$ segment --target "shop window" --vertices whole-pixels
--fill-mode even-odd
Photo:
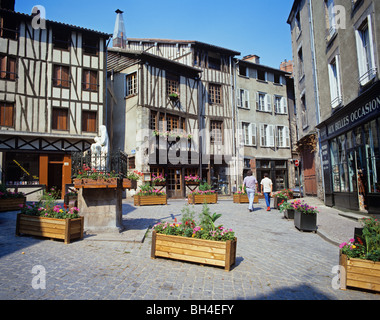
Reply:
[[[12,103],[0,102],[0,126],[10,127],[14,127],[14,104]]]
[[[39,154],[21,153],[11,153],[7,152],[5,156],[4,176],[4,180],[7,185],[39,184]]]
[[[83,111],[82,114],[82,131],[85,132],[97,132],[97,112],[91,111]]]
[[[341,192],[349,192],[348,173],[347,159],[346,148],[346,139],[345,135],[342,135],[338,137],[338,142],[339,162],[339,168],[340,178],[341,188]]]
[[[340,184],[339,167],[339,163],[338,144],[336,140],[337,139],[332,139],[330,143],[330,151],[331,159],[332,173],[333,191],[336,192],[340,192]]]
[[[368,188],[367,192],[376,193],[380,192],[380,181],[379,177],[380,169],[380,161],[378,133],[376,120],[374,120],[369,123],[365,124],[364,128],[366,140],[365,147],[366,151],[367,165]]]

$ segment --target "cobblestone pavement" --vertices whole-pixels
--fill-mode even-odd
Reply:
[[[148,227],[161,220],[171,220],[175,217],[179,218],[185,204],[184,200],[170,201],[167,206],[159,206],[135,208],[130,201],[123,201],[123,218],[128,230],[124,233],[125,237],[119,241],[94,241],[99,239],[90,236],[66,246],[62,241],[44,240],[29,236],[15,237],[16,213],[0,213],[0,299],[52,300],[56,299],[83,300],[91,299],[174,300],[202,300],[273,299],[310,300],[321,299],[346,300],[351,299],[380,300],[380,295],[354,290],[341,291],[333,289],[332,282],[335,275],[332,270],[338,263],[339,248],[316,234],[299,232],[291,221],[285,220],[277,210],[273,210],[269,213],[264,210],[264,203],[257,204],[254,213],[249,213],[246,205],[234,204],[230,201],[222,200],[217,205],[210,205],[212,212],[222,213],[221,224],[234,229],[238,238],[237,263],[230,273],[223,269],[163,259],[152,260],[150,256],[151,232],[146,233],[145,240],[141,243],[139,239],[144,236]],[[32,283],[34,275],[31,270],[36,266],[42,266],[46,271],[46,289],[33,289]],[[195,206],[195,211],[200,212],[203,206]]]

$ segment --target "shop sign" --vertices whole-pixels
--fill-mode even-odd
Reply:
[[[327,130],[328,136],[334,135],[349,126],[351,126],[365,118],[375,113],[377,113],[380,108],[380,94],[378,96],[369,101],[365,104],[353,110],[351,113],[346,115],[333,123],[327,126]]]

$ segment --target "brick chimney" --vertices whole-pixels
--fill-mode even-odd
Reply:
[[[15,11],[15,0],[0,0],[0,7],[1,9],[5,9],[13,11]]]
[[[292,73],[293,75],[293,62],[292,60],[288,61],[285,59],[286,60],[282,62],[280,66],[280,69],[286,72]]]
[[[256,64],[260,64],[260,57],[256,55],[252,54],[254,55],[248,55],[242,58],[244,59],[241,60],[246,61],[252,62]]]

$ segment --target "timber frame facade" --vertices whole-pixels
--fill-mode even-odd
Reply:
[[[174,115],[185,119],[186,125],[178,126],[192,136],[188,143],[192,150],[191,167],[186,171],[182,165],[182,171],[170,168],[170,164],[157,163],[149,159],[149,163],[144,163],[138,159],[152,153],[141,153],[140,148],[142,141],[130,144],[124,141],[129,146],[135,146],[134,150],[124,149],[129,154],[136,152],[136,169],[155,174],[167,174],[167,187],[176,190],[172,195],[168,192],[172,197],[182,197],[186,195],[185,176],[191,174],[196,174],[209,183],[222,194],[230,194],[237,181],[238,167],[236,154],[237,146],[235,136],[236,129],[235,116],[236,110],[234,80],[235,75],[234,58],[239,52],[195,41],[151,39],[128,39],[125,52],[141,54],[163,64],[163,69],[174,68],[175,73],[186,71],[185,76],[181,74],[179,78],[170,78],[174,73],[153,67],[145,62],[135,65],[135,72],[131,65],[126,76],[138,71],[137,76],[138,93],[134,101],[126,97],[126,112],[133,112],[133,108],[141,106],[151,110],[149,118],[145,118],[145,123],[150,123],[150,129],[153,129],[153,117],[157,117],[158,125],[164,123],[163,127],[157,129],[170,132],[173,128],[167,128],[167,115]],[[168,88],[177,81],[179,85],[179,91],[178,107],[167,97],[173,88]],[[126,127],[133,132],[147,126],[139,122],[143,117],[137,117],[137,122],[131,129]],[[112,93],[125,92],[124,88],[116,90]],[[188,77],[188,71],[198,74]],[[124,142],[119,142],[116,147],[121,147]],[[115,86],[118,75],[114,74]],[[111,56],[110,52],[108,62],[110,67]],[[120,97],[115,97],[115,102],[119,101]],[[113,136],[114,142],[120,138]],[[124,86],[128,88],[127,79]],[[119,130],[114,128],[114,133]],[[174,180],[174,186],[170,186]]]
[[[106,123],[106,101],[105,94],[106,72],[106,49],[108,34],[47,20],[45,29],[36,29],[32,27],[32,16],[0,8],[0,60],[1,64],[0,81],[0,104],[1,109],[0,128],[0,154],[2,181],[10,187],[20,188],[57,187],[64,196],[65,185],[71,183],[71,152],[82,152],[88,150],[98,134],[99,127]]]

